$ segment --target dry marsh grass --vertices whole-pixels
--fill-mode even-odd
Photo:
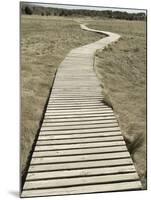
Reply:
[[[141,179],[144,189],[146,189],[146,23],[141,21],[107,20],[103,20],[97,21],[89,21],[89,27],[97,29],[109,31],[121,34],[121,39],[116,43],[111,45],[102,52],[98,51],[96,52],[95,67],[96,72],[102,83],[106,103],[112,106],[118,118],[121,129],[129,150],[131,154],[136,167],[138,173]]]
[[[81,30],[79,24],[78,24],[70,18],[56,17],[32,16],[21,16],[21,108],[22,106],[21,113],[21,169],[22,175],[24,174],[27,161],[31,151],[33,142],[36,134],[39,128],[43,112],[49,93],[50,88],[51,88],[56,70],[60,63],[68,52],[73,48],[81,46],[100,39],[100,37],[94,33],[85,32]]]

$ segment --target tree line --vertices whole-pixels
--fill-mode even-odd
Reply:
[[[21,4],[21,14],[31,15],[34,14],[32,15],[50,16],[48,15],[55,16],[76,16],[80,17],[85,16],[95,17],[106,18],[125,19],[126,20],[146,20],[146,16],[144,12],[134,13],[123,12],[119,11],[105,10],[100,11],[96,10],[77,9],[67,9],[57,8],[38,6],[26,4]]]

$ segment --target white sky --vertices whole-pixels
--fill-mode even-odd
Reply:
[[[37,5],[40,5],[46,7],[60,8],[69,9],[82,9],[97,10],[101,10],[99,11],[106,10],[119,11],[131,13],[145,12],[146,14],[146,10],[140,9],[134,9],[126,8],[128,9],[124,8],[119,8],[103,7],[99,7],[93,6],[95,7],[90,6],[72,5],[56,4],[48,4],[40,3],[42,4],[38,3],[34,3]]]

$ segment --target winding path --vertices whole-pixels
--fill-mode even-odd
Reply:
[[[89,31],[104,33],[107,37],[93,43],[71,50],[59,67],[56,76],[44,119],[32,157],[21,196],[22,197],[43,196],[88,193],[113,191],[132,190],[141,189],[141,184],[129,153],[127,149],[116,118],[111,108],[104,104],[100,84],[93,69],[93,61],[94,55],[97,49],[102,49],[111,43],[116,41],[121,37],[117,34],[90,29],[84,25],[80,25],[82,29]]]

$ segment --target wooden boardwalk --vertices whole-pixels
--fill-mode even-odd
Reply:
[[[93,69],[93,60],[96,49],[102,49],[110,43],[119,39],[119,35],[107,32],[103,33],[109,36],[96,42],[72,50],[66,57],[59,67],[55,80],[45,115],[36,145],[34,150],[21,196],[23,197],[43,196],[88,193],[113,191],[134,190],[141,189],[141,184],[129,153],[127,149],[116,118],[112,109],[104,104],[100,84]],[[81,24],[81,28],[92,31],[99,32],[89,29]]]

